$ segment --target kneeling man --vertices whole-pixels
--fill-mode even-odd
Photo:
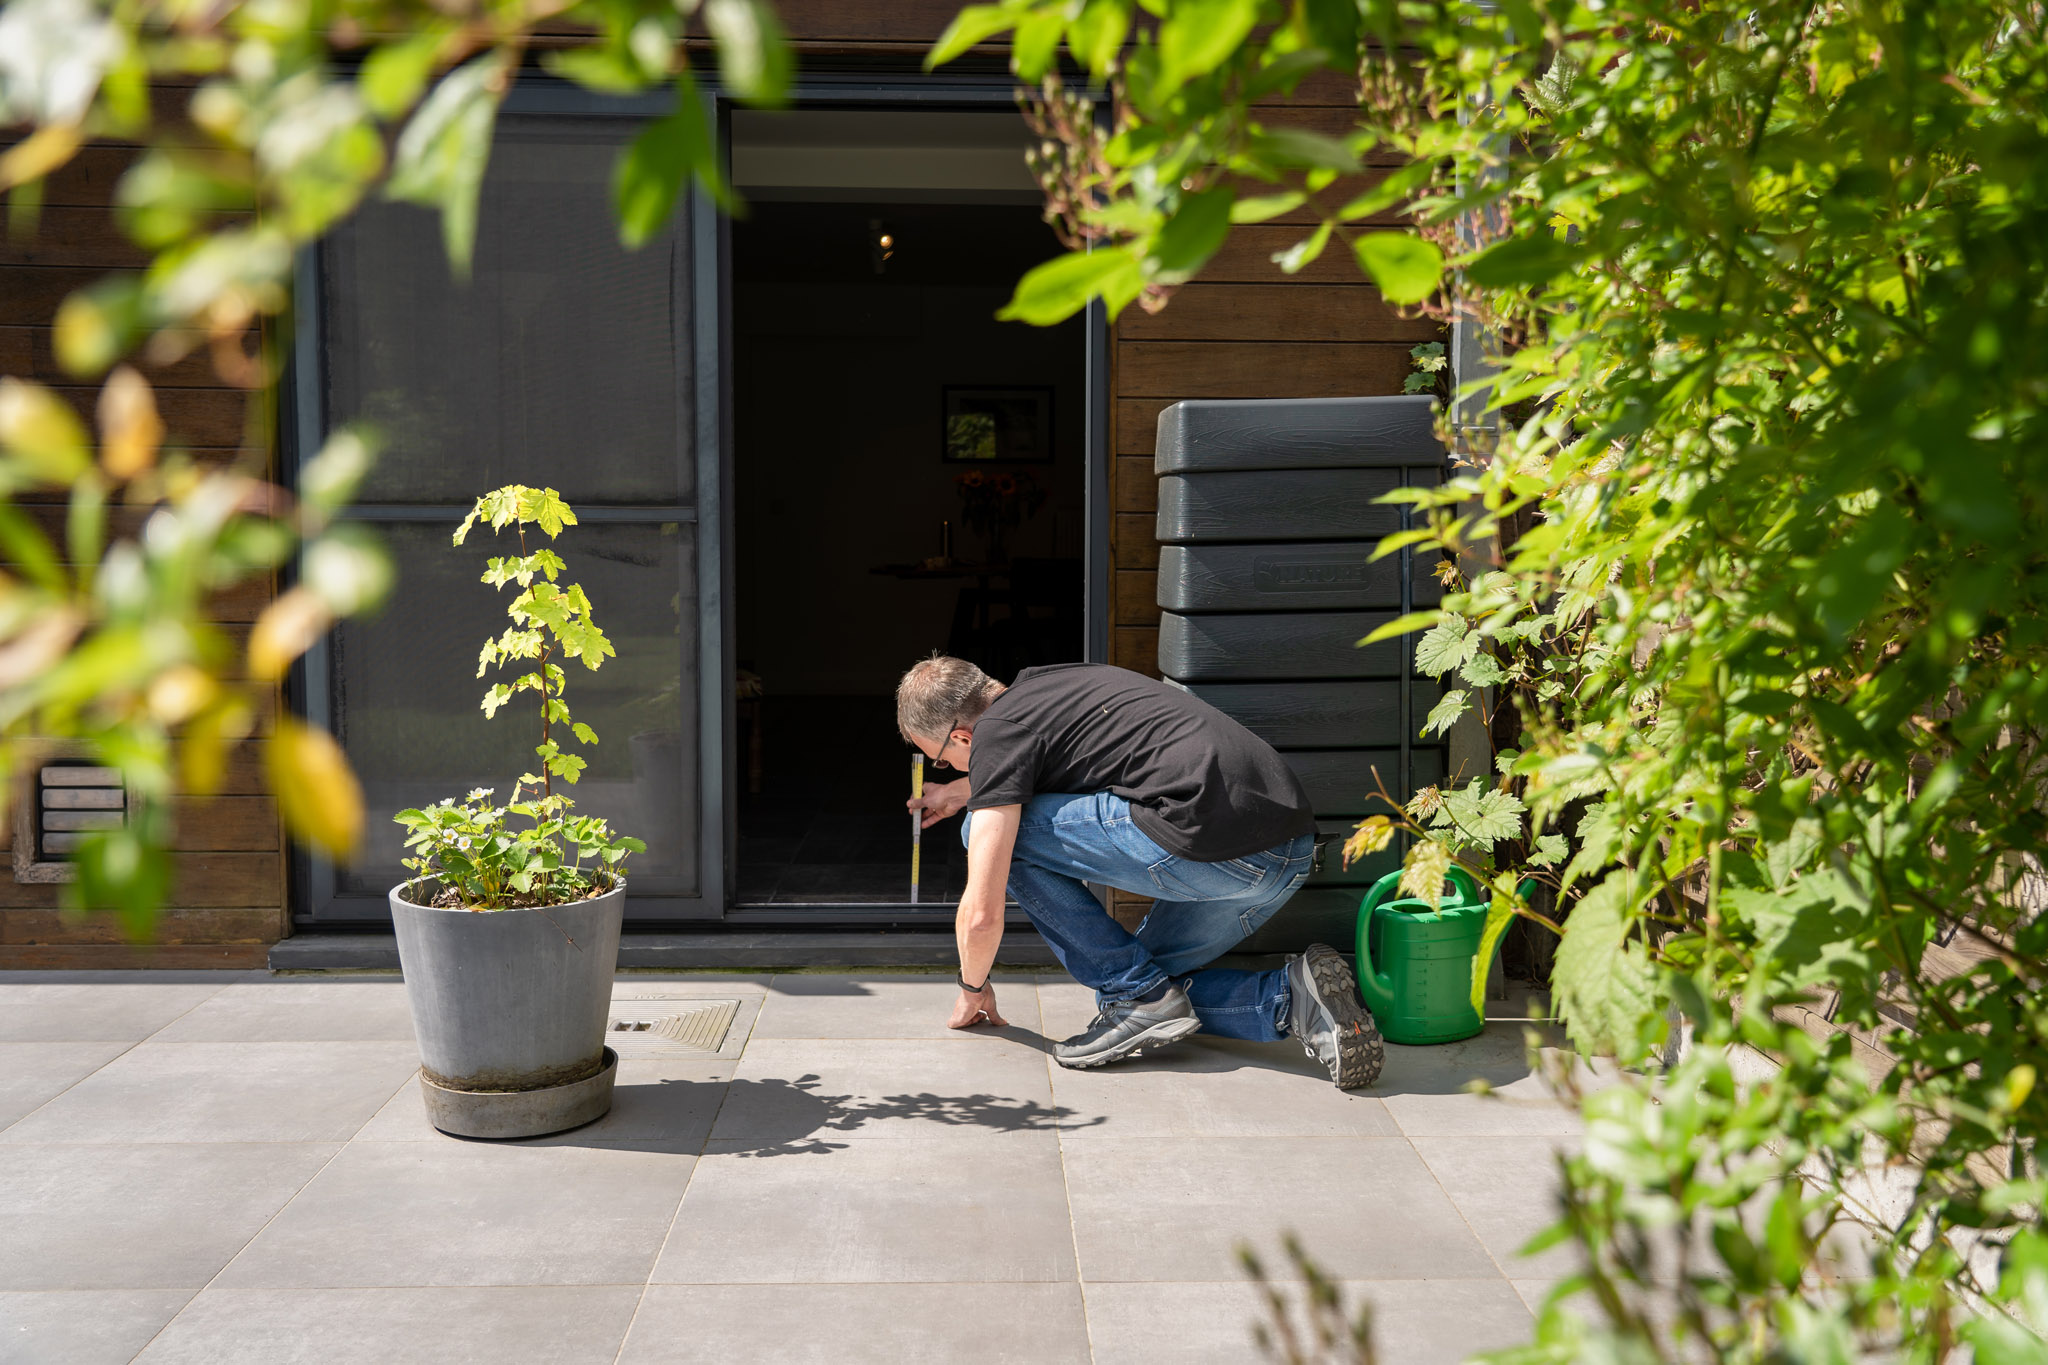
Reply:
[[[1092,1027],[1054,1047],[1063,1067],[1095,1067],[1204,1030],[1259,1042],[1295,1037],[1344,1089],[1371,1084],[1380,1070],[1382,1043],[1342,957],[1320,944],[1269,972],[1209,967],[1272,916],[1305,880],[1312,864],[1315,830],[1306,793],[1278,753],[1250,731],[1186,692],[1117,667],[1076,663],[1026,669],[1006,688],[965,660],[938,656],[914,665],[897,688],[899,729],[927,757],[968,775],[910,802],[928,826],[963,809],[969,876],[956,921],[961,993],[949,1023],[1003,1022],[989,978],[1002,935],[1006,886],[1069,972],[1096,992],[1099,1012]],[[1084,881],[1152,896],[1154,907],[1135,933],[1126,930],[1096,901]]]

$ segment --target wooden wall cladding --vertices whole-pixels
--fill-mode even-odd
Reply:
[[[284,843],[275,802],[265,791],[257,742],[248,741],[231,749],[220,793],[208,798],[180,797],[175,805],[174,887],[153,948],[129,946],[109,917],[70,917],[57,914],[57,887],[17,884],[0,873],[0,967],[261,966],[269,944],[287,932]],[[66,294],[115,272],[137,269],[146,258],[120,231],[112,206],[117,179],[135,159],[132,147],[96,144],[49,180],[34,233],[0,241],[0,372],[48,384],[91,422],[99,388],[66,374],[56,362],[51,345],[51,323]],[[140,366],[153,384],[170,441],[209,461],[267,458],[267,433],[248,431],[249,396],[219,379],[203,348],[170,366]],[[251,624],[276,593],[273,582],[264,578],[223,591],[210,603],[208,618],[224,625],[238,656]],[[111,519],[115,533],[134,533],[143,513],[118,507]],[[28,506],[30,516],[53,532],[62,516],[61,507]],[[257,729],[267,732],[275,711],[275,697],[267,698]],[[182,106],[183,91],[158,95]]]

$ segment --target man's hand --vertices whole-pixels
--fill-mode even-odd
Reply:
[[[948,1024],[948,1028],[961,1029],[972,1027],[984,1021],[995,1027],[1007,1027],[1007,1022],[998,1012],[992,983],[986,983],[980,993],[959,992]]]
[[[910,811],[921,812],[921,828],[928,828],[958,813],[971,795],[969,778],[961,778],[951,783],[926,785],[923,796],[908,799],[905,804]]]

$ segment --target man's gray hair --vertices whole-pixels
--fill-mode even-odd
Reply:
[[[968,660],[937,654],[918,662],[902,677],[896,692],[899,729],[905,739],[941,739],[959,725],[971,725],[1004,689],[1001,685]]]

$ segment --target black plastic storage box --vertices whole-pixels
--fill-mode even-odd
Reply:
[[[1434,401],[1425,395],[1375,398],[1182,401],[1163,410],[1157,427],[1159,667],[1166,679],[1211,703],[1275,745],[1304,780],[1328,846],[1322,870],[1245,946],[1252,951],[1296,950],[1314,940],[1348,948],[1362,887],[1396,864],[1394,849],[1343,872],[1338,846],[1359,818],[1376,810],[1375,779],[1402,798],[1442,779],[1444,750],[1417,737],[1439,694],[1435,681],[1413,676],[1413,636],[1359,648],[1356,642],[1393,617],[1437,601],[1440,590],[1426,563],[1419,574],[1408,550],[1373,562],[1379,540],[1406,525],[1404,508],[1377,500],[1397,487],[1435,485],[1444,477],[1445,455],[1432,430]]]

